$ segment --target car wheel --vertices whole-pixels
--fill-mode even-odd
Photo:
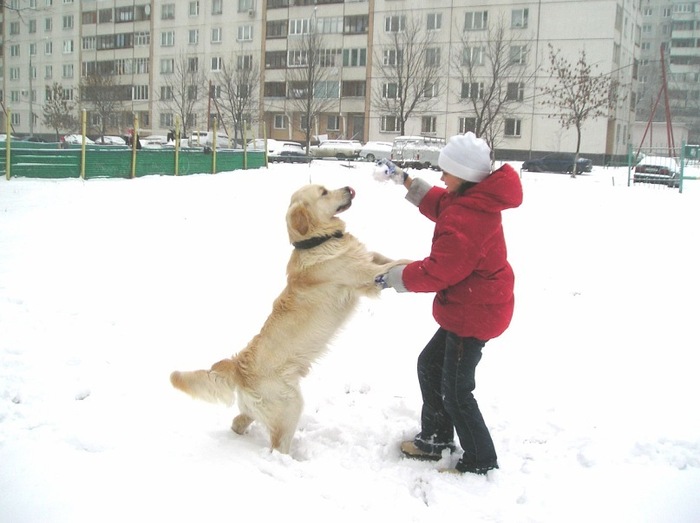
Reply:
[[[365,159],[370,162],[374,162],[376,158],[375,157],[374,155],[370,153],[365,156]]]

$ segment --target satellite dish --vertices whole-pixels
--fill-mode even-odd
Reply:
[[[146,4],[144,7],[144,12],[146,16],[150,16],[151,11],[151,7],[150,4]]]

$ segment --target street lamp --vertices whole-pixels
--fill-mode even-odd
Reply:
[[[34,126],[33,99],[33,79],[32,58],[32,54],[30,50],[29,57],[29,136],[33,138]]]

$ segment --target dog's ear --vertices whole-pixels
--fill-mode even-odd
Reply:
[[[289,210],[289,217],[288,221],[290,229],[301,236],[307,235],[311,226],[311,218],[310,214],[305,206],[301,204],[296,204]]]

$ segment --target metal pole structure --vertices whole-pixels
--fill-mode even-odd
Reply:
[[[85,167],[86,133],[86,113],[88,112],[84,108],[81,113],[81,156],[80,175],[81,179],[85,179]]]
[[[34,130],[34,124],[33,101],[33,82],[32,59],[31,49],[30,51],[29,56],[29,136],[33,138]]]
[[[138,135],[139,127],[139,121],[138,114],[134,114],[134,125],[132,141],[132,154],[131,171],[130,176],[132,179],[135,178],[136,170],[136,153],[138,145],[139,139]]]
[[[6,180],[10,180],[11,174],[11,109],[7,111],[6,130],[6,141],[5,145],[6,149],[6,166],[5,164],[6,172]]]
[[[175,130],[175,160],[174,173],[176,177],[179,173],[179,163],[180,141],[180,119],[179,115],[176,115]]]

